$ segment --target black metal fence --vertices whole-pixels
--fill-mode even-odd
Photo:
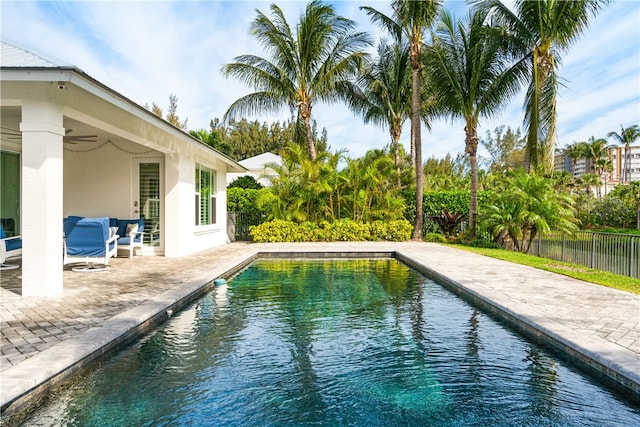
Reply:
[[[567,262],[635,278],[640,278],[640,235],[608,233],[598,233],[582,231],[571,235],[561,232],[552,232],[535,240],[530,251],[531,254],[550,259]]]
[[[249,234],[249,227],[253,225],[258,225],[265,221],[266,219],[265,215],[253,212],[228,212],[227,214],[228,232],[229,236],[231,240],[248,241],[253,240]],[[231,239],[232,235],[234,239]]]

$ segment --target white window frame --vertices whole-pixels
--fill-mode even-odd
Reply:
[[[196,163],[195,180],[195,223],[196,227],[208,227],[217,225],[217,172],[215,169]],[[209,193],[208,209],[209,213],[208,218],[203,218],[202,206],[202,197],[207,195]],[[201,188],[203,171],[209,174],[209,181],[208,185],[210,189],[210,193]]]

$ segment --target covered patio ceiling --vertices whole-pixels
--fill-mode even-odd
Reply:
[[[65,148],[73,149],[76,145],[80,147],[94,143],[102,143],[109,140],[117,144],[125,141],[126,139],[116,134],[71,117],[63,116],[63,124],[66,134],[63,138]],[[0,140],[3,146],[21,145],[22,137],[20,130],[21,114],[21,108],[18,106],[4,106],[0,108],[0,123],[2,123],[0,131]]]

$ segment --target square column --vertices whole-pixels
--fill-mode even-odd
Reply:
[[[22,172],[21,209],[23,250],[22,255],[22,296],[48,296],[63,292],[63,138],[64,134],[62,106],[46,100],[25,100],[22,109],[22,120],[20,127],[22,134]]]
[[[188,254],[195,225],[194,191],[193,186],[195,171],[193,161],[175,153],[165,154],[165,185],[166,191],[164,195],[165,199],[164,224],[173,224],[177,226],[164,226],[164,253],[166,257],[178,257]]]

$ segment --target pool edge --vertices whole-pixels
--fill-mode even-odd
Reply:
[[[69,340],[56,345],[2,373],[3,383],[6,377],[21,377],[22,388],[8,392],[3,384],[1,410],[3,418],[26,410],[27,406],[46,396],[50,390],[92,364],[109,356],[163,322],[170,316],[169,311],[176,312],[213,288],[213,280],[219,277],[228,279],[256,260],[262,258],[336,258],[340,257],[359,258],[395,258],[429,277],[488,312],[503,318],[524,335],[535,341],[545,343],[609,386],[629,394],[632,400],[640,402],[640,375],[617,362],[605,358],[593,351],[557,333],[558,324],[552,325],[529,318],[488,297],[441,273],[400,250],[384,250],[348,251],[341,250],[305,251],[259,250],[241,256],[233,265],[211,273],[208,278],[193,279],[155,297],[143,304],[113,317],[100,326],[91,329]],[[45,371],[34,375],[32,365],[47,359],[58,359]],[[64,357],[52,356],[59,352],[61,345],[72,347]],[[83,352],[81,358],[77,356],[81,348]],[[72,357],[76,358],[71,363],[67,360]]]

